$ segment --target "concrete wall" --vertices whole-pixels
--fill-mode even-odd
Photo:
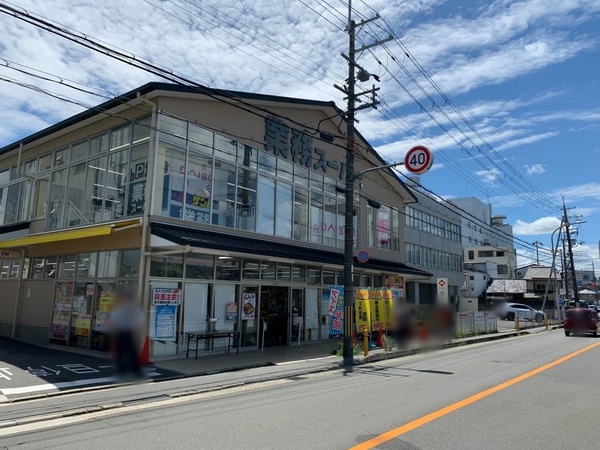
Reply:
[[[14,316],[18,291],[18,280],[8,280],[0,282],[1,295],[0,298],[0,334],[6,336],[10,336],[12,332],[12,325],[14,320]]]

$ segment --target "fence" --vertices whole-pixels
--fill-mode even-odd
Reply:
[[[486,312],[481,311],[477,312],[472,312],[458,313],[457,316],[456,330],[459,336],[497,332],[498,328],[497,323],[497,316],[492,312]]]

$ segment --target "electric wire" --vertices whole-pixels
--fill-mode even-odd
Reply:
[[[160,6],[154,4],[148,0],[143,0],[144,2],[192,28],[194,28],[231,47],[231,48],[243,53],[259,61],[273,69],[293,78],[302,83],[306,83],[331,97],[332,93],[307,82],[307,80],[295,74],[284,70],[256,55],[244,49],[238,45],[234,45],[213,33],[201,28],[192,22],[184,19]],[[270,56],[280,62],[291,67],[293,69],[302,73],[307,76],[312,78],[319,82],[323,82],[323,80],[315,75],[314,72],[307,69],[303,66],[299,67],[294,65],[278,56],[272,55]],[[215,25],[198,14],[192,12],[178,5],[171,0],[165,0],[165,1],[186,12],[214,26]],[[227,32],[228,35],[257,50],[260,55],[264,51],[252,42],[246,42],[243,38],[236,36],[229,32]]]
[[[375,26],[391,34],[405,55],[415,66],[424,77],[434,88],[444,101],[444,106],[449,105],[454,112],[464,123],[481,141],[489,150],[497,156],[498,160],[504,164],[512,174],[517,176],[521,180],[537,195],[539,201],[543,198],[552,204],[557,205],[554,200],[528,180],[523,177],[507,160],[500,155],[463,114],[437,84],[400,39],[386,20],[380,16],[387,29],[384,30],[379,24],[374,23]],[[383,47],[394,61],[403,69],[404,64],[400,63],[399,59],[392,54],[390,49],[383,43]],[[493,165],[506,174],[504,170],[491,159],[485,152],[484,155]],[[461,132],[475,147],[480,148],[462,129]],[[423,91],[438,109],[441,111],[439,104],[424,91]],[[379,16],[378,12],[363,0],[361,1]],[[419,84],[416,80],[414,84]],[[509,175],[511,179],[515,179]],[[372,29],[371,25],[368,26]]]
[[[54,25],[50,20],[26,10],[20,11],[4,2],[0,2],[0,12],[13,16],[18,19],[94,51],[134,67],[153,74],[179,85],[185,86],[215,100],[222,102],[257,116],[264,118],[270,115],[286,121],[302,128],[318,132],[321,131],[284,115],[279,114],[264,107],[249,103],[234,92],[205,86],[158,64],[146,61],[142,58],[133,54],[126,54],[124,50],[114,48],[109,44],[102,43],[81,32],[74,33],[67,27]],[[345,149],[348,141],[344,135],[333,135],[334,139],[343,140],[343,144],[328,141],[317,135],[313,138]],[[363,147],[358,142],[356,147]]]

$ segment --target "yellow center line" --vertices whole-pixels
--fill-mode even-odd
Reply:
[[[478,401],[486,397],[516,384],[547,370],[600,345],[599,341],[558,359],[531,371],[476,394],[426,415],[406,424],[391,430],[378,436],[353,447],[349,450],[368,450],[393,439],[453,412]]]

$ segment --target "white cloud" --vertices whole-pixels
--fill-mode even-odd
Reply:
[[[561,220],[555,217],[547,216],[536,220],[530,223],[520,220],[516,220],[513,226],[513,233],[516,235],[536,235],[551,234],[555,230],[560,227]]]
[[[545,173],[546,171],[545,167],[541,164],[536,164],[529,166],[530,165],[525,165],[526,171],[528,175],[541,174]]]
[[[475,171],[474,174],[481,179],[484,184],[488,186],[497,186],[496,182],[502,173],[499,169],[494,167],[486,170]]]
[[[547,139],[558,135],[559,134],[556,130],[551,132],[548,132],[531,135],[523,138],[518,139],[510,140],[497,146],[495,150],[505,150],[516,147],[537,142],[541,140]]]

